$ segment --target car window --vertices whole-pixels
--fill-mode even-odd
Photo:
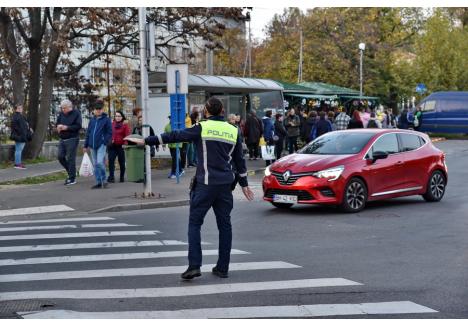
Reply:
[[[356,154],[360,152],[372,137],[375,133],[360,132],[352,133],[348,132],[344,133],[340,132],[330,132],[318,138],[303,148],[299,153],[304,154],[334,155]]]
[[[385,152],[389,154],[394,154],[399,152],[399,149],[398,142],[396,134],[392,133],[393,134],[388,134],[384,135],[377,140],[374,144],[372,148],[372,153],[379,152]]]
[[[441,111],[451,111],[466,110],[467,106],[466,101],[455,99],[452,99],[448,100],[443,100],[439,101],[439,103],[438,107],[439,107]]]
[[[419,137],[420,145],[423,146],[426,142],[426,141],[423,137]]]
[[[436,101],[432,100],[433,101],[426,101],[422,107],[421,106],[422,111],[428,112],[429,111],[434,111],[435,109]]]
[[[401,150],[402,152],[414,150],[422,146],[421,145],[420,137],[416,135],[402,133],[401,135],[400,133],[401,145]]]

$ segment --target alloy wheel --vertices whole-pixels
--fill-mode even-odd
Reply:
[[[355,181],[350,184],[347,189],[346,194],[346,199],[348,204],[353,210],[357,210],[361,208],[364,204],[365,200],[365,191],[361,183]]]
[[[445,189],[445,181],[443,176],[439,173],[435,173],[432,177],[430,182],[430,186],[431,192],[434,197],[434,198],[439,199],[443,196]]]

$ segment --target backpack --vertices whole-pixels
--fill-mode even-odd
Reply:
[[[370,120],[368,123],[367,128],[378,128],[378,126],[375,120]]]

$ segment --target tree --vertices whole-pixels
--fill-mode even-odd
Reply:
[[[47,132],[51,103],[54,87],[61,79],[77,75],[80,70],[89,63],[105,55],[114,55],[138,41],[137,12],[136,8],[44,8],[37,7],[33,8],[0,8],[0,55],[8,60],[8,68],[0,69],[2,75],[4,69],[8,70],[8,79],[1,81],[0,92],[12,94],[10,102],[19,103],[27,102],[26,108],[30,123],[35,131],[33,139],[25,149],[25,157],[36,157],[40,151]],[[169,32],[158,36],[156,41],[157,49],[167,46],[172,42],[187,44],[194,38],[202,38],[208,46],[213,46],[214,35],[221,35],[225,26],[217,21],[216,17],[225,17],[234,18],[241,15],[241,10],[237,8],[151,8],[148,13],[148,21],[155,21],[158,27]],[[75,60],[71,56],[71,51],[91,42],[93,50],[86,55]]]

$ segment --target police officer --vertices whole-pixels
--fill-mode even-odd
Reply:
[[[202,255],[200,230],[205,216],[210,208],[213,208],[219,232],[219,247],[217,264],[212,270],[213,275],[227,279],[229,267],[232,238],[232,231],[230,219],[230,214],[233,207],[233,197],[231,187],[234,181],[234,175],[231,162],[235,164],[239,177],[238,181],[245,196],[249,201],[253,200],[254,194],[248,186],[246,165],[243,157],[241,136],[239,130],[224,120],[224,109],[221,101],[212,96],[205,105],[204,112],[206,120],[202,121],[190,128],[148,137],[144,140],[140,139],[126,138],[137,143],[156,146],[169,143],[186,142],[192,142],[196,143],[198,162],[196,174],[193,180],[190,195],[190,212],[188,232],[189,246],[188,260],[189,264],[188,269],[180,277],[187,280],[201,276],[200,268],[202,264]]]

